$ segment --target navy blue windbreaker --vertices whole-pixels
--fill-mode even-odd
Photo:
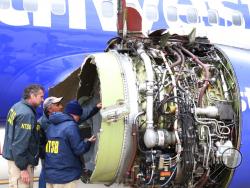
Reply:
[[[70,115],[61,112],[57,112],[49,116],[49,119],[52,124],[48,128],[46,134],[47,139],[45,161],[45,178],[47,183],[56,184],[62,184],[67,183],[80,178],[82,167],[80,159],[80,155],[81,155],[89,150],[91,143],[81,140],[78,125],[73,119]]]
[[[39,157],[42,159],[46,158],[45,157],[45,146],[47,141],[46,137],[46,133],[47,129],[51,123],[45,113],[42,114],[44,115],[37,120],[39,121],[37,121],[41,128],[40,131],[40,153]]]
[[[37,125],[35,109],[31,106],[23,99],[17,103],[12,106],[9,112],[6,120],[5,135],[3,150],[3,157],[9,160],[14,161],[17,167],[21,170],[27,169],[28,164],[35,166],[38,164],[39,144],[39,131],[40,129],[38,125]]]
[[[46,134],[47,130],[51,123],[48,118],[48,116],[44,113],[43,112],[43,116],[38,119],[38,124],[39,124],[41,128],[40,133],[40,158],[44,159],[45,157],[45,146],[47,141],[46,136]],[[80,123],[88,119],[97,113],[99,110],[96,106],[90,105],[86,105],[82,108],[83,110],[80,120]]]
[[[79,124],[80,123],[88,119],[96,114],[99,110],[100,109],[95,106],[87,105],[82,108],[83,111],[81,116],[80,120]]]

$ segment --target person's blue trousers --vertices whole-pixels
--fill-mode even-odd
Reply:
[[[44,160],[41,161],[42,165],[42,168],[40,173],[39,182],[39,188],[46,188],[45,173]]]

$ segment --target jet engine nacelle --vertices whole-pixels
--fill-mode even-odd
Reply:
[[[230,181],[235,168],[240,164],[240,155],[238,151],[240,143],[241,125],[240,102],[239,90],[234,71],[227,57],[220,49],[213,45],[205,38],[190,38],[186,36],[171,35],[161,30],[146,37],[129,37],[124,40],[118,38],[111,40],[105,52],[93,54],[86,57],[82,66],[64,81],[50,91],[51,94],[64,95],[66,99],[77,97],[82,106],[94,104],[98,101],[102,101],[103,109],[96,115],[80,127],[84,136],[88,132],[97,136],[97,140],[88,153],[84,156],[86,173],[81,179],[85,182],[111,184],[115,182],[140,187],[148,186],[197,187],[215,186],[220,187],[227,185]],[[77,84],[77,88],[70,89],[72,85]],[[65,96],[65,88],[68,91]]]

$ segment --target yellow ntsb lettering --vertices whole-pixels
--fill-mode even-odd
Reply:
[[[40,124],[37,124],[36,126],[36,130],[39,132],[41,128]]]
[[[13,125],[13,122],[16,116],[16,112],[12,109],[10,109],[8,116],[8,120],[7,120],[9,124],[9,125]]]
[[[21,127],[22,129],[31,130],[31,124],[27,124],[23,123],[22,125],[21,123]]]
[[[46,153],[51,153],[58,154],[59,150],[59,141],[49,140],[48,141],[46,145]]]

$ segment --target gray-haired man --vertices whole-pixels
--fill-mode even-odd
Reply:
[[[13,187],[31,188],[33,185],[34,166],[38,165],[39,143],[39,127],[37,126],[36,115],[36,108],[43,102],[44,98],[44,88],[37,84],[33,84],[25,88],[22,100],[13,105],[9,111],[6,121],[5,133],[5,137],[3,149],[3,157],[8,160],[9,183],[9,187]]]

